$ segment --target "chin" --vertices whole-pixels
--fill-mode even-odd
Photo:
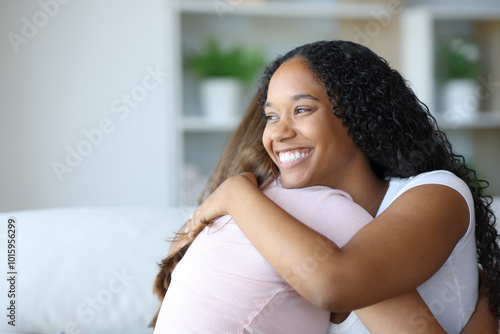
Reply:
[[[288,189],[303,188],[309,186],[306,181],[302,180],[292,180],[289,178],[283,178],[282,176],[281,180],[281,184],[283,187],[284,188]]]

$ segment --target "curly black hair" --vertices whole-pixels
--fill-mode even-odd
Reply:
[[[486,283],[491,311],[500,319],[500,251],[498,242],[500,238],[495,228],[495,217],[491,208],[492,198],[483,194],[488,182],[478,179],[475,171],[467,167],[463,156],[455,154],[444,132],[440,130],[435,119],[430,113],[428,107],[419,100],[398,71],[391,69],[387,61],[376,54],[366,47],[349,41],[321,41],[301,46],[279,57],[266,68],[261,79],[258,94],[260,105],[265,104],[270,79],[276,70],[285,62],[293,58],[304,59],[317,81],[325,85],[330,101],[334,104],[333,113],[343,121],[354,141],[368,157],[373,170],[379,178],[394,177],[405,178],[429,171],[438,170],[449,170],[467,183],[474,199],[476,226],[476,241],[478,261],[487,278]]]

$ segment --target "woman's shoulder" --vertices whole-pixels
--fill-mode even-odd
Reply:
[[[438,184],[448,186],[462,193],[470,193],[468,185],[460,178],[451,172],[446,170],[435,170],[433,171],[425,172],[406,178],[389,178],[390,186],[399,190],[394,195],[399,195],[404,192],[408,190],[417,186],[429,184]]]
[[[384,211],[393,201],[407,191],[418,186],[433,184],[443,185],[452,188],[461,194],[465,199],[468,205],[473,207],[473,198],[467,183],[450,171],[444,170],[436,170],[425,172],[406,178],[401,178],[395,177],[389,178],[389,188],[384,199],[377,215]]]
[[[268,197],[286,211],[294,216],[299,215],[303,218],[298,220],[304,221],[304,217],[310,218],[312,214],[316,215],[323,212],[343,212],[364,211],[360,206],[353,201],[351,195],[344,191],[320,185],[301,188],[285,188],[280,184],[279,180],[272,183],[264,192]]]

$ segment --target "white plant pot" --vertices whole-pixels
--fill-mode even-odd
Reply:
[[[222,122],[235,118],[238,113],[244,106],[238,105],[241,103],[242,85],[240,81],[232,78],[213,78],[203,80],[200,86],[201,102],[203,115],[209,120]]]
[[[479,101],[477,93],[477,83],[475,80],[467,79],[455,79],[449,81],[443,85],[442,93],[444,116],[448,119],[457,122],[461,122],[475,115],[479,109]]]

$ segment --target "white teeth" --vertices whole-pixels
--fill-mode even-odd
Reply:
[[[286,153],[279,153],[279,158],[281,162],[282,163],[286,163],[301,159],[307,156],[310,153],[299,153],[298,151],[294,153],[284,152]]]

